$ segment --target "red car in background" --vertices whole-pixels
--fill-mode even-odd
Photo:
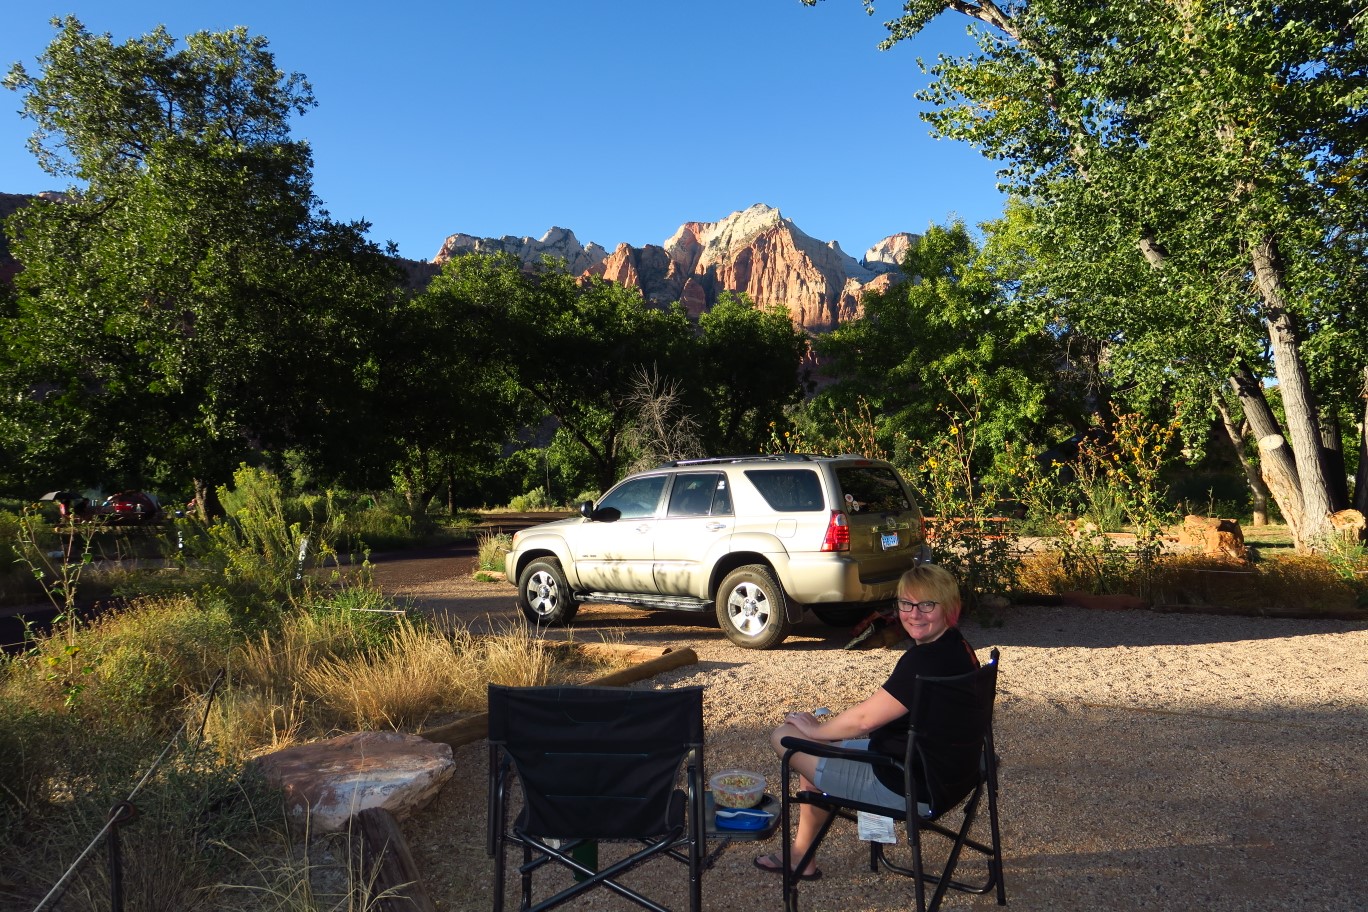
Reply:
[[[162,510],[155,497],[147,492],[131,490],[117,493],[96,504],[81,495],[63,491],[50,492],[39,499],[57,501],[62,519],[70,518],[74,522],[100,522],[118,525],[130,525],[151,522],[161,517]]]

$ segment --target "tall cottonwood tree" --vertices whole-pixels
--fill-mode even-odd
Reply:
[[[397,293],[398,275],[358,224],[335,223],[320,209],[311,187],[311,156],[307,144],[290,138],[289,118],[314,106],[314,97],[304,77],[279,71],[264,39],[241,30],[190,35],[181,46],[162,28],[120,45],[69,18],[52,21],[58,32],[33,73],[15,63],[4,84],[22,96],[22,113],[37,125],[29,146],[47,172],[76,181],[65,200],[36,200],[9,220],[14,254],[23,266],[12,311],[5,315],[5,426],[23,435],[28,476],[65,470],[67,482],[193,484],[199,501],[243,459],[262,448],[302,447],[325,453],[344,440],[355,446],[374,365],[368,347]]]
[[[968,141],[1002,164],[1002,183],[1037,207],[1039,229],[1059,253],[1049,285],[1071,310],[1071,319],[1113,334],[1157,383],[1173,375],[1219,377],[1232,390],[1259,441],[1262,473],[1302,545],[1314,546],[1328,531],[1327,513],[1345,506],[1343,487],[1335,476],[1331,416],[1345,411],[1343,379],[1364,367],[1362,305],[1345,293],[1344,270],[1363,271],[1368,60],[1360,43],[1362,5],[1342,0],[1208,4],[1184,0],[966,2],[962,0],[907,0],[902,15],[888,22],[887,46],[914,36],[943,11],[968,18],[980,52],[960,58],[942,56],[929,69],[935,80],[922,97],[937,106],[927,117],[938,135]],[[1319,344],[1325,328],[1348,322],[1354,330]],[[1267,401],[1268,384],[1276,383],[1282,418]]]

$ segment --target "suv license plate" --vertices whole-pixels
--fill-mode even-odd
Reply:
[[[897,532],[888,532],[886,533],[881,533],[881,542],[883,550],[888,550],[898,547],[899,539]]]

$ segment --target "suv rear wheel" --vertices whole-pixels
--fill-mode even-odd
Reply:
[[[561,565],[556,558],[540,558],[528,564],[519,576],[517,604],[530,622],[545,626],[562,626],[569,623],[576,613],[578,605],[573,599]]]
[[[745,565],[733,571],[725,577],[717,593],[716,611],[719,624],[728,638],[738,645],[746,648],[759,649],[771,648],[784,640],[792,628],[787,616],[787,601],[785,593],[768,568],[762,565]]]

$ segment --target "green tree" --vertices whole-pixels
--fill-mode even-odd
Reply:
[[[477,354],[483,369],[498,371],[520,391],[521,402],[552,418],[586,452],[594,467],[594,481],[602,491],[611,485],[631,459],[625,432],[635,419],[632,403],[643,369],[670,380],[681,376],[692,347],[692,331],[687,316],[679,306],[664,310],[647,305],[639,290],[594,278],[580,280],[567,273],[562,262],[548,261],[532,272],[524,272],[516,257],[469,255],[452,259],[427,291],[455,315],[459,343]]]
[[[540,410],[521,393],[510,371],[493,358],[487,316],[524,291],[521,276],[514,261],[476,256],[453,258],[427,288],[400,309],[381,362],[379,385],[381,393],[374,415],[388,449],[387,465],[413,509],[423,506],[444,485],[452,507],[452,491],[462,487],[460,476],[482,475],[492,469],[516,429],[540,416]]]
[[[930,438],[944,431],[947,415],[963,415],[972,403],[984,452],[1000,451],[1007,441],[1038,440],[1083,429],[1081,386],[1056,329],[1021,308],[1013,294],[1015,258],[1008,255],[1008,221],[990,227],[992,255],[981,249],[961,222],[932,227],[912,245],[902,266],[907,278],[884,291],[867,293],[862,300],[862,314],[817,341],[816,348],[834,382],[818,395],[834,408],[853,413],[865,402],[878,423],[883,450],[902,456],[906,449],[895,442]]]
[[[770,423],[782,420],[785,408],[799,403],[809,386],[806,362],[809,345],[805,332],[795,325],[789,312],[779,304],[761,309],[746,296],[724,292],[711,309],[699,316],[698,355],[694,387],[701,403],[695,410],[707,419],[700,422],[704,448],[714,454],[758,452],[769,434]]]
[[[65,478],[193,486],[201,504],[215,482],[256,451],[294,446],[324,453],[365,427],[356,405],[365,403],[376,371],[367,351],[398,297],[398,273],[365,235],[366,224],[331,221],[312,193],[308,144],[289,139],[289,117],[315,104],[308,82],[278,70],[264,40],[239,29],[191,35],[180,48],[163,28],[120,45],[69,18],[53,22],[58,32],[33,75],[16,63],[4,81],[23,98],[23,114],[37,124],[30,145],[45,170],[83,183],[63,200],[37,200],[10,219],[14,255],[22,264],[0,374],[7,388],[4,422],[23,435],[25,471],[30,478],[59,466]]]
[[[957,58],[942,55],[930,69],[935,81],[922,96],[936,107],[927,117],[938,135],[968,141],[1002,164],[1002,181],[1037,207],[1039,230],[1061,256],[1050,282],[1081,323],[1092,322],[1119,338],[1155,386],[1172,370],[1190,382],[1218,376],[1234,391],[1260,445],[1262,471],[1301,544],[1314,545],[1327,533],[1327,513],[1345,505],[1330,454],[1337,444],[1330,420],[1346,406],[1321,399],[1344,394],[1344,379],[1363,367],[1362,331],[1349,333],[1357,347],[1317,341],[1326,325],[1361,321],[1363,311],[1345,295],[1344,270],[1363,271],[1365,66],[1360,5],[1347,1],[1279,3],[1261,0],[1212,5],[1176,0],[1126,0],[1101,6],[1072,0],[996,3],[958,0],[910,0],[889,26],[888,45],[915,36],[935,16],[948,11],[969,18],[980,52]],[[1276,382],[1282,416],[1266,400],[1268,382]]]

